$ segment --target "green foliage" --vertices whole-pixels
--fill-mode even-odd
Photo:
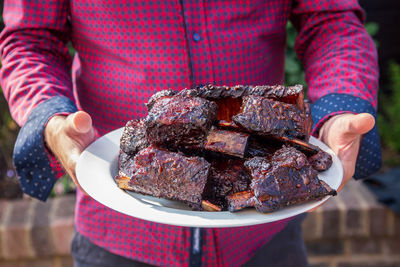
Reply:
[[[369,35],[374,36],[378,33],[379,29],[379,24],[378,24],[374,22],[369,22],[365,24],[366,31],[367,31]]]
[[[69,52],[70,56],[73,58],[76,52],[71,42],[70,41],[67,45]]]
[[[6,166],[7,169],[12,169],[12,154],[14,143],[15,142],[18,130],[18,127],[14,121],[13,121],[9,112],[8,105],[6,101],[3,96],[2,91],[0,87],[0,164],[5,166],[1,166],[1,169]]]
[[[378,127],[383,145],[384,146],[394,151],[398,154],[400,154],[400,121],[399,117],[400,113],[400,65],[392,60],[389,65],[389,69],[390,85],[389,89],[391,90],[390,94],[385,95],[380,92],[379,99]]]
[[[378,33],[379,29],[379,24],[378,24],[374,22],[369,22],[365,24],[366,31],[367,31],[370,36],[373,37]],[[378,48],[379,45],[379,43],[375,38],[374,40],[375,44]]]
[[[62,195],[70,193],[75,192],[76,187],[72,180],[68,175],[64,175],[58,180],[56,182],[54,186],[50,195],[50,197],[54,197],[60,195]]]

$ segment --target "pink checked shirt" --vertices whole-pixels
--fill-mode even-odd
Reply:
[[[333,113],[366,111],[375,114],[378,72],[375,47],[362,25],[363,14],[356,0],[323,0],[181,1],[73,0],[6,0],[4,10],[5,28],[0,37],[2,62],[1,83],[13,117],[23,127],[16,145],[14,160],[24,192],[43,200],[47,198],[56,176],[48,167],[50,158],[54,170],[55,159],[44,151],[42,130],[49,117],[58,113],[70,113],[78,108],[86,111],[92,116],[95,127],[102,134],[123,126],[128,120],[146,115],[144,103],[154,92],[169,88],[179,90],[201,84],[211,83],[221,85],[250,84],[283,84],[286,35],[286,23],[291,20],[299,32],[296,42],[296,50],[305,67],[309,98],[314,103],[313,115],[317,127]],[[96,244],[116,254],[155,265],[189,266],[190,228],[170,226],[136,219],[114,211],[78,192],[77,197],[75,222],[77,231]],[[256,226],[204,230],[202,261],[204,266],[238,266],[247,261],[278,232],[284,228],[289,220]],[[78,54],[71,61],[66,44],[71,41]],[[357,103],[364,107],[358,110],[350,103]],[[35,156],[26,158],[29,152]]]

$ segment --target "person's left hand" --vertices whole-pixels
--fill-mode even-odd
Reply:
[[[337,192],[341,191],[344,186],[353,177],[355,170],[356,162],[360,146],[362,135],[366,133],[372,129],[375,123],[375,119],[371,114],[365,113],[355,115],[353,114],[342,114],[334,116],[324,123],[320,130],[319,139],[330,147],[339,158],[343,166],[344,173],[342,182],[337,191]],[[316,210],[320,206],[318,206],[308,211],[308,212],[312,212]]]
[[[340,159],[343,166],[344,173],[342,182],[337,191],[339,192],[349,180],[353,177],[355,170],[356,162],[360,146],[362,135],[366,133],[372,129],[375,123],[375,119],[371,114],[365,113],[355,115],[353,114],[342,114],[334,116],[324,123],[320,130],[319,139],[330,147],[338,157]]]

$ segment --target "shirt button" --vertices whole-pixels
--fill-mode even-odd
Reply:
[[[196,42],[200,41],[200,35],[198,33],[194,33],[193,36],[193,40]]]

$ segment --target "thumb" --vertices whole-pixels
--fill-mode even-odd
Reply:
[[[320,139],[325,143],[332,148],[338,146],[345,146],[351,143],[364,134],[371,130],[375,124],[375,120],[373,116],[367,113],[362,113],[358,114],[345,114],[337,115],[329,119],[323,126],[320,131]]]
[[[70,134],[76,135],[89,133],[92,129],[92,120],[89,114],[83,111],[79,111],[69,115],[67,118],[67,126]]]
[[[374,127],[375,121],[374,117],[371,114],[367,113],[361,113],[361,114],[346,116],[342,117],[342,125],[341,129],[343,129],[343,137],[346,139],[353,139],[368,132]]]

